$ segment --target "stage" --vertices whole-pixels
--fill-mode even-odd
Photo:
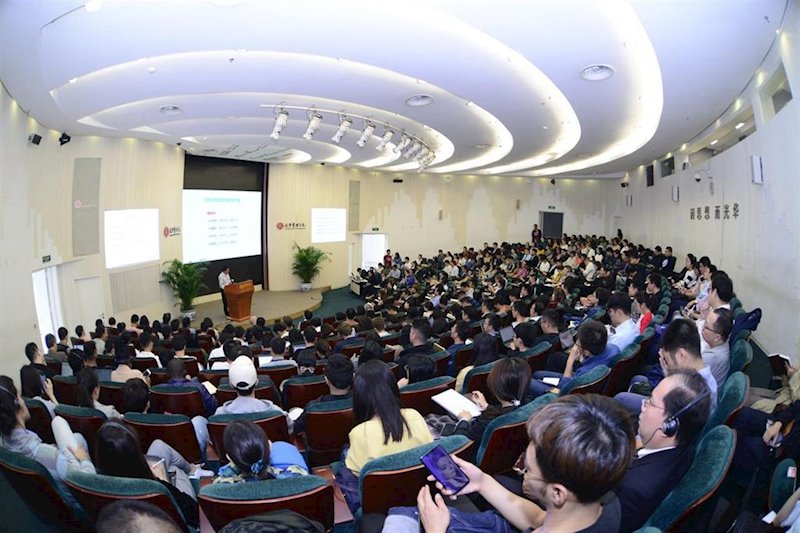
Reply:
[[[258,291],[253,293],[251,311],[254,316],[266,318],[268,324],[287,315],[293,318],[300,318],[305,310],[316,310],[322,305],[322,293],[330,287],[315,288],[308,292],[294,291]],[[209,317],[216,326],[223,326],[228,323],[247,325],[248,322],[232,322],[224,316],[221,298],[213,301],[202,303],[196,303],[195,308],[197,313],[192,326],[198,326],[205,317]]]

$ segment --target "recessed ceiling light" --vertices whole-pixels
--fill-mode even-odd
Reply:
[[[426,106],[432,103],[433,97],[429,95],[423,94],[417,94],[419,95],[414,95],[406,99],[405,102],[408,105],[412,107],[419,107]]]
[[[153,73],[156,71],[156,67],[151,65],[151,66],[148,67],[148,72],[152,74]]]
[[[741,122],[735,125],[735,129],[741,129],[745,124],[745,122]]]
[[[175,105],[162,105],[159,109],[161,113],[169,115],[178,115],[182,113],[182,109]]]
[[[548,130],[548,126],[544,125],[546,126],[542,126],[541,129],[544,130]]]
[[[480,145],[475,145],[475,148],[482,149],[490,148],[491,146],[492,145],[484,144],[478,144]]]
[[[710,141],[710,146],[712,146],[718,143],[718,139],[717,139]]]
[[[615,71],[612,66],[604,64],[597,64],[593,65],[586,66],[580,73],[580,76],[587,81],[600,81],[605,80],[613,76]]]
[[[78,81],[78,77],[74,77],[69,80],[70,85],[71,84],[76,83]]]

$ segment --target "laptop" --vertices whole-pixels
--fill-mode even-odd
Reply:
[[[501,339],[504,345],[513,339],[514,335],[514,330],[512,326],[508,326],[501,329],[500,332]]]
[[[566,351],[574,345],[574,330],[570,329],[564,331],[559,334],[560,343],[561,343],[562,350]]]

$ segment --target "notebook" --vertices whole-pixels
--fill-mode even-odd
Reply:
[[[474,417],[481,415],[481,411],[477,405],[466,397],[453,389],[449,389],[441,393],[435,395],[431,397],[434,401],[455,417],[458,418],[461,411],[467,411]]]

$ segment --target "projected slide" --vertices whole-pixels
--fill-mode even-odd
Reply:
[[[159,241],[160,234],[159,227],[159,209],[132,209],[130,210],[110,210],[104,211],[104,240],[105,264],[107,269],[120,267],[156,261],[160,260]]]
[[[183,228],[183,261],[187,263],[261,255],[261,193],[248,191],[205,190],[183,190],[182,220]]]
[[[346,240],[347,222],[346,209],[326,208],[312,208],[311,213],[311,243],[341,242]]]

